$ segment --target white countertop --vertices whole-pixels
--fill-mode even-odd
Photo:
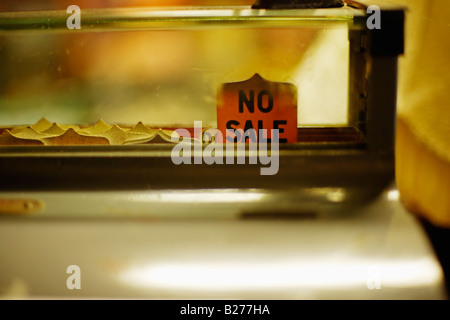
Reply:
[[[231,216],[213,216],[214,213],[246,201],[239,193],[216,198],[219,203],[210,200],[207,205],[193,202],[177,192],[163,202],[160,195],[139,195],[125,192],[57,193],[1,193],[0,197],[33,198],[43,199],[49,212],[54,215],[38,217],[0,217],[0,298],[56,298],[61,299],[82,298],[207,299],[446,299],[443,273],[426,235],[414,217],[403,209],[396,189],[392,188],[382,193],[375,201],[346,214],[298,217],[290,219],[241,219]],[[193,213],[198,206],[199,211],[211,210],[211,216],[184,217],[174,216],[170,219],[164,219],[164,205],[178,203],[173,209],[189,207]],[[70,265],[78,265],[80,289],[68,289],[66,283],[71,274],[66,272]],[[248,201],[255,201],[255,195],[248,194]],[[152,215],[146,215],[144,208],[151,208]],[[77,211],[81,215],[77,218],[73,218]],[[102,207],[108,207],[107,211],[101,212]]]

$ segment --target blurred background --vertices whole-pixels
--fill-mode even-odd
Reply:
[[[245,27],[202,27],[200,22],[195,30],[133,30],[113,31],[121,25],[113,25],[91,32],[83,30],[83,17],[80,30],[9,30],[0,33],[0,125],[33,124],[43,117],[53,122],[84,124],[94,123],[100,119],[110,122],[132,125],[139,121],[156,126],[188,126],[201,119],[206,126],[216,126],[216,96],[221,84],[249,79],[256,72],[268,80],[295,83],[298,88],[299,103],[298,124],[303,125],[343,125],[347,123],[347,103],[348,47],[346,23],[303,28],[285,26],[281,28],[267,26],[263,28]],[[168,1],[124,1],[76,1],[83,16],[83,10],[100,8],[197,6],[251,5],[252,1],[243,0],[225,1],[172,0]],[[0,11],[21,11],[44,10],[65,10],[74,1],[2,1]]]
[[[60,10],[74,4],[80,6],[80,8],[109,8],[134,7],[157,7],[193,5],[197,6],[219,6],[242,5],[251,5],[255,2],[251,0],[91,0],[82,0],[78,1],[64,0],[46,0],[42,1],[24,0],[19,2],[12,0],[4,0],[0,5],[1,10],[6,11],[17,11],[40,10]]]

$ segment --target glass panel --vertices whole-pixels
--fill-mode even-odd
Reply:
[[[205,126],[216,127],[216,103],[217,91],[223,83],[247,80],[256,73],[271,81],[291,82],[298,87],[298,126],[348,126],[348,100],[349,54],[348,29],[353,27],[353,15],[360,15],[359,11],[347,8],[310,10],[251,10],[246,7],[232,7],[219,9],[205,8],[195,10],[181,9],[148,10],[138,9],[83,10],[80,30],[66,28],[66,20],[71,15],[61,11],[0,13],[0,125],[4,127],[35,123],[44,117],[50,121],[67,124],[91,125],[102,119],[107,122],[130,126],[142,122],[150,126],[173,127],[192,127],[195,121],[202,121]]]

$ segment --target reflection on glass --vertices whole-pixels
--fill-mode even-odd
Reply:
[[[283,17],[284,13],[274,17],[258,18],[259,11],[232,9],[212,12],[220,17],[213,21],[209,10],[170,11],[171,19],[161,17],[161,11],[134,10],[116,11],[112,20],[101,24],[100,19],[109,17],[102,11],[85,11],[84,15],[93,25],[83,25],[81,31],[60,27],[50,30],[43,25],[27,26],[26,30],[14,30],[24,28],[19,15],[5,24],[5,16],[0,16],[3,25],[0,30],[0,125],[33,124],[43,117],[53,122],[77,124],[92,124],[101,119],[111,123],[134,124],[140,121],[154,126],[191,126],[196,119],[213,128],[216,124],[216,95],[221,83],[246,80],[256,73],[272,81],[290,82],[297,85],[299,94],[298,125],[345,125],[347,121],[348,49],[348,16],[337,19]],[[61,15],[54,19],[64,25],[66,15]],[[174,21],[181,15],[184,21]],[[37,13],[37,21],[43,18]]]

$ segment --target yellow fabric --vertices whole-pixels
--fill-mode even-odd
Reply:
[[[405,54],[400,60],[398,115],[408,124],[416,137],[428,146],[441,157],[450,162],[450,18],[450,0],[399,0],[395,2],[405,4],[408,8],[406,23],[406,47]]]
[[[409,210],[418,214],[436,225],[450,227],[450,81],[450,0],[397,0],[396,3],[408,6],[406,25],[406,48],[405,55],[400,59],[397,133],[396,146],[396,178],[402,200]]]

